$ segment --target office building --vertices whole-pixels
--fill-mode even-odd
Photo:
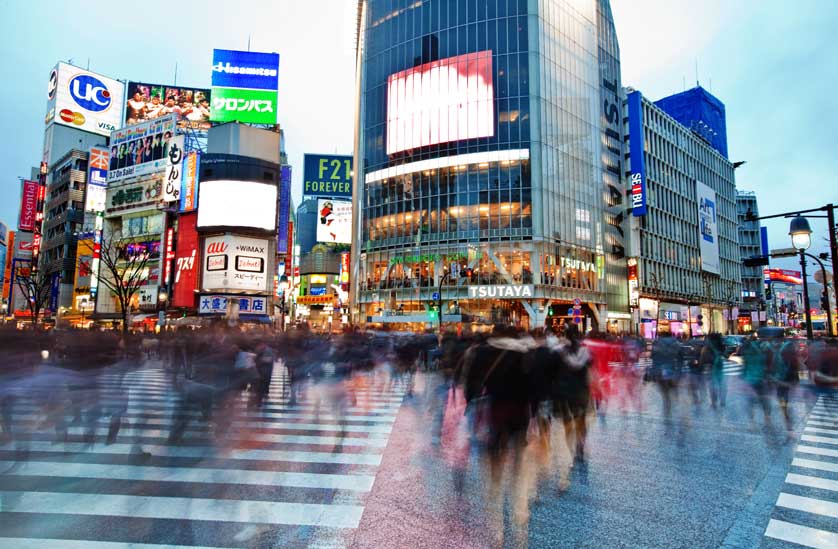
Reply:
[[[631,228],[629,270],[629,282],[636,329],[646,337],[654,337],[659,333],[668,332],[678,335],[697,335],[715,331],[725,333],[733,328],[726,319],[734,315],[740,296],[740,252],[737,234],[736,195],[733,164],[702,136],[672,117],[637,91],[629,89],[625,108],[629,149],[629,166],[626,174],[631,180]]]
[[[740,256],[743,260],[759,256],[766,256],[767,261],[768,249],[765,233],[758,220],[751,220],[751,217],[759,217],[759,211],[756,193],[752,191],[738,191],[736,197],[736,206],[738,226],[738,239],[740,251]],[[760,326],[760,322],[765,322],[763,266],[759,265],[750,266],[743,264],[741,268],[742,285],[738,324],[739,333],[747,333],[753,331]]]
[[[629,329],[628,289],[626,283],[623,169],[619,52],[608,0],[537,2],[503,0],[489,2],[360,0],[358,4],[358,60],[352,276],[352,315],[359,325],[421,330],[441,324],[466,330],[499,323],[528,328],[577,323],[584,329]]]

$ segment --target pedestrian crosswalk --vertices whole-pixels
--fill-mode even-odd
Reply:
[[[744,368],[742,361],[733,360],[728,358],[724,360],[723,367],[723,372],[725,376],[736,376],[741,375]],[[653,365],[652,361],[650,357],[641,357],[638,362],[638,367],[645,369]],[[684,366],[682,371],[686,373],[690,371],[689,366]]]
[[[109,549],[159,547],[344,547],[359,524],[405,393],[403,385],[372,375],[366,376],[345,395],[337,383],[308,388],[294,405],[290,405],[287,373],[278,364],[268,397],[256,408],[244,397],[233,396],[220,413],[204,419],[200,410],[183,410],[169,374],[160,368],[144,368],[125,375],[105,374],[95,392],[101,405],[94,422],[70,405],[50,411],[50,394],[20,394],[12,410],[15,440],[0,446],[0,547],[45,547]],[[122,402],[122,425],[116,438],[108,443],[110,405]],[[169,439],[177,415],[190,419],[179,441]],[[55,423],[60,416],[66,423],[67,440],[56,440]],[[94,401],[78,393],[85,406]],[[51,399],[61,401],[60,391]],[[334,405],[342,397],[344,406]]]
[[[775,507],[765,533],[766,545],[773,547],[783,545],[833,549],[838,546],[838,394],[820,396],[808,417],[782,490],[778,497]]]

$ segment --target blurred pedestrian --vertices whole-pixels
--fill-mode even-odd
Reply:
[[[710,371],[710,390],[711,404],[714,409],[718,407],[724,408],[726,404],[727,388],[724,372],[724,343],[721,334],[717,333],[713,333],[709,335],[700,355],[700,362]]]

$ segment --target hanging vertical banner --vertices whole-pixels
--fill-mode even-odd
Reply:
[[[700,230],[699,244],[702,270],[716,274],[720,273],[717,209],[716,193],[713,189],[699,181],[696,181],[696,196],[698,204],[698,214]]]
[[[179,201],[181,193],[181,189],[183,172],[183,163],[185,139],[183,135],[178,135],[171,139],[171,142],[166,159],[166,168],[163,189],[163,202],[170,202]]]
[[[647,197],[644,149],[644,138],[642,120],[642,94],[638,91],[634,91],[627,97],[629,120],[629,129],[631,172],[631,190],[632,212],[633,216],[645,216],[647,212]]]
[[[183,170],[180,203],[180,212],[185,213],[194,211],[197,207],[199,176],[200,153],[196,151],[188,154],[183,164]]]
[[[37,205],[39,190],[39,185],[37,181],[25,180],[22,183],[21,202],[18,226],[18,230],[23,231],[34,231],[36,222]]]
[[[292,173],[292,167],[288,165],[281,166],[280,179],[279,202],[277,230],[277,254],[283,254],[287,253],[289,244],[288,237],[288,226],[290,214],[291,183]]]

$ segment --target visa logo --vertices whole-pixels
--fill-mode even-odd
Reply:
[[[110,131],[115,131],[116,129],[114,125],[103,122],[99,122],[101,123],[98,123],[98,128]]]

